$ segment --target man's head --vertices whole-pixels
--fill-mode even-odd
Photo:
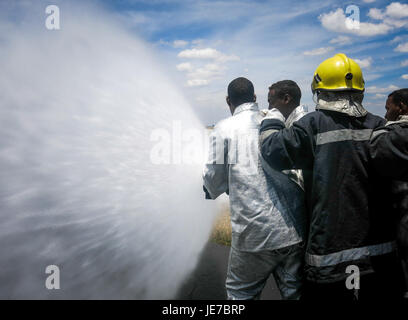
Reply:
[[[272,84],[269,88],[268,100],[269,104],[269,109],[276,108],[287,118],[298,105],[299,107],[301,96],[301,91],[298,85],[294,81],[290,80],[284,80]]]
[[[391,93],[388,97],[385,108],[387,112],[386,113],[385,118],[389,121],[393,121],[397,120],[400,115],[407,115],[408,113],[408,88],[404,88],[404,89],[397,90]]]
[[[256,97],[254,93],[254,87],[251,81],[242,77],[240,77],[235,79],[229,84],[228,89],[228,95],[226,99],[228,105],[232,114],[234,113],[235,108],[244,103],[252,102],[256,102]]]

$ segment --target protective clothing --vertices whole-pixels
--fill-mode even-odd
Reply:
[[[391,121],[387,122],[386,126],[378,129],[374,132],[370,141],[370,154],[374,168],[376,169],[378,174],[395,180],[392,187],[393,194],[392,201],[394,208],[398,213],[399,218],[398,233],[398,238],[399,251],[402,262],[405,275],[405,291],[408,291],[408,181],[408,115],[404,115],[398,117],[397,121]],[[408,297],[408,292],[405,296]]]
[[[377,171],[379,175],[402,181],[408,181],[408,115],[398,117],[397,121],[391,121],[387,122],[386,126],[377,129],[373,134],[370,141],[370,155],[373,166]]]
[[[335,55],[335,56],[324,61],[318,66],[314,74],[311,86],[313,94],[316,90],[322,91],[351,91],[364,92],[365,85],[362,72],[360,66],[352,59],[341,53],[340,53]]]
[[[226,282],[227,296],[229,300],[240,300],[259,299],[263,289],[270,275],[273,274],[275,281],[284,300],[295,300],[300,299],[302,292],[302,288],[304,277],[303,269],[304,265],[304,243],[300,243],[288,247],[275,250],[267,250],[255,253],[239,251],[231,247]]]
[[[292,126],[294,122],[299,120],[300,119],[308,113],[308,109],[307,106],[300,105],[292,111],[285,121],[285,127],[288,128]]]
[[[405,279],[405,291],[408,295],[408,182],[394,181],[393,184],[393,197],[392,202],[396,211],[399,213],[399,221],[397,238],[399,255],[402,261]]]
[[[352,117],[364,117],[367,113],[362,104],[363,94],[356,93],[350,92],[331,92],[327,91],[319,93],[319,98],[316,106],[316,110],[329,110],[338,112],[346,114]]]
[[[284,266],[277,260],[279,256],[274,251],[301,243],[305,237],[306,217],[303,190],[283,173],[269,168],[268,174],[263,170],[259,153],[259,126],[263,116],[256,103],[245,103],[235,109],[233,116],[218,123],[211,134],[209,158],[205,166],[203,176],[204,185],[213,200],[229,189],[232,232],[231,250],[226,285],[229,299],[256,299],[263,287],[270,273],[278,267],[281,273],[286,268],[290,268],[294,278],[280,277],[280,282],[289,281],[287,285],[292,288],[290,293],[282,292],[282,296],[298,297],[300,291],[301,280],[295,286],[291,284],[299,279],[303,271],[303,250],[300,258],[298,250],[294,250],[284,255],[287,260]]]
[[[381,201],[391,193],[390,180],[378,178],[371,166],[368,144],[374,129],[384,125],[386,120],[369,113],[359,105],[359,111],[362,115],[356,117],[354,101],[359,99],[352,94],[348,102],[344,103],[345,96],[341,96],[338,105],[333,101],[322,101],[325,95],[319,95],[318,105],[325,105],[326,107],[308,114],[293,124],[291,128],[285,128],[285,124],[278,119],[266,118],[262,122],[260,132],[264,140],[260,141],[262,156],[268,164],[276,170],[301,169],[310,172],[310,177],[305,178],[305,188],[310,224],[306,253],[306,276],[309,281],[325,283],[345,280],[349,276],[345,269],[352,264],[358,266],[360,274],[373,273],[375,261],[395,252],[396,244],[395,220],[387,202]]]
[[[302,242],[304,234],[304,198],[303,191],[284,174],[275,170],[269,170],[267,176],[262,168],[259,153],[258,141],[259,137],[259,128],[262,116],[256,103],[245,103],[236,108],[233,116],[218,123],[211,132],[209,158],[204,168],[203,179],[204,185],[213,200],[229,189],[232,232],[232,246],[237,250],[253,252],[278,249]]]

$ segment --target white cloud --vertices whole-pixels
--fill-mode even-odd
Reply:
[[[175,48],[182,48],[188,45],[189,43],[188,41],[182,40],[175,40],[172,42],[167,41],[162,39],[161,38],[158,42],[159,45],[167,46],[171,46]]]
[[[213,79],[221,78],[225,73],[226,68],[223,64],[229,61],[234,61],[239,60],[239,57],[232,55],[226,55],[215,49],[211,48],[198,49],[198,48],[189,49],[181,51],[178,55],[178,58],[202,60],[212,60],[212,63],[194,67],[190,62],[185,62],[177,65],[176,67],[179,71],[183,71],[187,72],[187,86],[192,87],[208,85]]]
[[[382,10],[375,8],[371,8],[369,11],[368,16],[373,19],[377,20],[381,20],[384,19],[385,15],[382,11]]]
[[[403,61],[401,63],[402,68],[403,67],[408,66],[408,59]]]
[[[173,47],[176,48],[181,48],[187,46],[189,42],[184,40],[177,40],[173,41]]]
[[[408,80],[408,74],[404,74],[400,77],[403,79]]]
[[[183,63],[179,64],[176,66],[177,70],[182,71],[191,71],[193,70],[193,66],[188,62]]]
[[[219,52],[215,49],[210,48],[200,49],[192,48],[194,49],[190,49],[182,51],[178,54],[178,57],[182,58],[195,59],[215,59],[219,57],[220,56],[220,52]]]
[[[318,55],[322,55],[327,53],[333,50],[335,48],[331,47],[321,47],[323,48],[318,48],[310,51],[306,51],[302,53],[305,55],[312,56]]]
[[[370,36],[381,35],[386,34],[394,28],[388,24],[382,23],[377,24],[360,22],[358,28],[353,23],[351,19],[346,17],[343,9],[339,8],[336,10],[319,16],[322,26],[328,30],[336,32],[355,34],[361,36]]]
[[[195,59],[212,59],[221,62],[231,61],[235,61],[239,60],[239,57],[235,55],[226,55],[213,48],[206,48],[202,49],[192,48],[194,49],[190,49],[182,51],[178,54],[179,59],[180,58]]]
[[[384,99],[388,96],[387,95],[383,94],[376,93],[378,94],[375,94],[374,98],[379,99]]]
[[[408,16],[408,4],[402,4],[398,2],[394,2],[392,3],[386,7],[386,13],[389,17],[396,18],[407,18]]]
[[[396,36],[393,40],[390,41],[390,43],[395,43],[400,42],[404,39],[400,36]]]
[[[367,87],[366,90],[367,93],[373,93],[377,94],[382,93],[391,93],[391,92],[396,90],[400,88],[394,85],[390,85],[387,87],[382,87],[384,88],[373,86]]]
[[[203,66],[194,67],[190,62],[184,62],[176,66],[177,70],[185,72],[188,79],[187,86],[193,87],[194,86],[199,86],[208,85],[213,79],[220,78],[224,75],[226,68],[225,66],[215,63],[210,63]]]
[[[372,62],[373,62],[373,59],[370,57],[368,57],[368,58],[360,60],[361,59],[353,59],[357,62],[361,68],[368,68],[370,67]]]
[[[377,79],[383,76],[381,75],[383,74],[373,73],[368,73],[364,75],[365,82],[366,81],[372,81]]]
[[[222,55],[216,60],[220,62],[234,61],[238,61],[241,59],[238,56],[234,55]]]
[[[204,66],[191,71],[187,75],[189,78],[210,80],[219,76],[223,75],[225,68],[226,67],[216,64],[208,64]]]
[[[198,46],[203,44],[204,43],[204,39],[194,39],[192,42],[193,45]]]
[[[204,79],[191,79],[193,80],[188,80],[187,82],[187,86],[192,87],[200,86],[204,86],[209,84],[209,81]]]
[[[400,52],[408,52],[408,42],[400,44],[395,48],[395,51]]]
[[[408,17],[408,4],[402,4],[398,2],[394,2],[386,7],[385,11],[375,8],[371,8],[369,11],[368,16],[373,19],[378,20],[384,20],[385,23],[399,28],[407,24],[407,20],[397,20],[399,19]]]
[[[376,20],[383,20],[382,22],[392,27],[399,28],[403,27],[408,25],[408,20],[400,20],[408,17],[408,5],[397,2],[394,2],[386,7],[385,11],[375,8],[371,8],[369,11],[368,16]]]
[[[383,20],[384,22],[385,23],[396,28],[401,28],[405,26],[408,26],[408,20],[399,20],[394,18],[390,18],[388,17]]]
[[[376,1],[377,0],[363,0],[363,2],[368,3],[372,3]]]
[[[341,35],[331,40],[330,41],[331,44],[335,44],[342,45],[350,44],[351,42],[351,38],[347,36],[341,36]]]

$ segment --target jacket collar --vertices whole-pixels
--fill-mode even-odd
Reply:
[[[408,115],[402,115],[398,117],[396,121],[389,121],[386,123],[386,127],[387,126],[398,123],[408,123]]]
[[[233,116],[234,116],[244,111],[250,110],[253,111],[257,111],[259,110],[258,105],[256,102],[251,102],[249,103],[245,103],[238,106],[234,111]]]
[[[397,121],[401,121],[406,122],[408,121],[408,115],[402,115],[398,117]]]
[[[305,115],[308,111],[306,106],[301,105],[297,107],[296,107],[288,117],[285,122],[286,127],[290,127],[296,121],[297,121]]]
[[[354,93],[344,93],[326,92],[322,92],[318,98],[318,102],[316,106],[316,110],[327,110],[334,111],[347,114],[347,115],[355,117],[362,117],[369,113],[365,109],[360,102],[357,102],[358,94]]]

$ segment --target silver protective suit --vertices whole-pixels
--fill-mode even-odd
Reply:
[[[281,259],[282,255],[275,253],[277,249],[289,248],[302,242],[305,231],[305,210],[303,190],[284,173],[268,168],[268,174],[263,170],[258,145],[260,123],[264,114],[259,110],[257,103],[245,103],[235,109],[233,116],[218,123],[215,127],[210,137],[210,147],[209,158],[205,166],[203,175],[204,185],[213,200],[225,192],[229,193],[232,231],[232,238],[231,249],[227,279],[227,293],[229,299],[254,299],[259,295],[268,277],[278,264],[277,257]],[[303,256],[297,248],[284,255],[286,261],[292,261],[292,268],[291,272],[280,271],[283,276],[279,281],[283,285],[289,278],[294,283],[293,288],[289,296],[297,298],[296,288],[300,283]],[[257,259],[263,259],[268,256],[269,262],[254,264]],[[283,297],[288,297],[287,293],[281,292]],[[297,256],[290,260],[291,254]]]

